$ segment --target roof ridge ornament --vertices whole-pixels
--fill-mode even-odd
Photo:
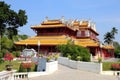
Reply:
[[[63,24],[65,21],[64,16],[62,16],[60,20]]]
[[[45,21],[48,21],[48,16],[46,16],[45,19]]]

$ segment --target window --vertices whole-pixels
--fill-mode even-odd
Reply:
[[[81,37],[81,31],[78,31],[77,33],[77,37]]]
[[[85,37],[85,31],[81,31],[81,37]]]

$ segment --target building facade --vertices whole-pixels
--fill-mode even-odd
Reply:
[[[79,45],[88,48],[91,54],[96,58],[101,56],[102,57],[114,57],[114,47],[110,45],[105,45],[101,44],[98,38],[96,37],[100,34],[96,31],[96,28],[95,23],[85,20],[79,20],[81,21],[75,20],[65,20],[63,16],[61,19],[51,20],[50,21],[47,17],[40,25],[36,25],[30,27],[35,31],[36,35],[36,36],[31,37],[25,40],[22,40],[14,43],[16,44],[14,45],[18,46],[30,48],[33,48],[39,52],[46,54],[53,52],[57,52],[56,46],[62,44],[67,44],[68,40],[71,40],[75,45]]]

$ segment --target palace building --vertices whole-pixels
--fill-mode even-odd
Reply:
[[[105,45],[101,44],[98,38],[96,37],[100,34],[96,31],[96,28],[95,23],[91,22],[92,21],[82,20],[65,20],[63,16],[61,19],[49,20],[47,16],[46,18],[41,24],[37,25],[31,26],[31,29],[35,30],[36,36],[31,37],[25,40],[23,40],[16,42],[15,43],[16,46],[20,46],[26,48],[24,47],[30,48],[34,48],[36,51],[41,52],[47,54],[45,53],[57,52],[56,47],[57,45],[66,44],[67,44],[68,40],[72,40],[73,44],[82,46],[89,49],[90,52],[95,58],[99,56],[104,57],[114,57],[114,47],[110,45]]]

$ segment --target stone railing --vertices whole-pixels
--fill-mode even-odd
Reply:
[[[86,62],[78,61],[69,60],[68,58],[63,57],[59,57],[58,62],[58,63],[69,67],[75,69],[79,69],[80,70],[92,72],[97,73],[101,73],[102,71],[102,63]]]
[[[17,80],[21,79],[19,80],[24,79],[28,79],[32,77],[36,77],[42,75],[48,75],[54,72],[58,69],[58,61],[54,61],[50,62],[47,62],[46,65],[46,71],[42,72],[43,71],[39,72],[30,72],[18,73],[14,73],[12,77],[12,80]]]
[[[15,71],[4,71],[0,72],[0,80],[12,80],[12,77]]]
[[[32,77],[36,77],[42,75],[48,75],[56,71],[57,69],[58,71],[58,61],[53,61],[51,62],[47,62],[46,65],[46,71],[42,72],[43,71],[39,72],[27,72],[19,73],[15,73],[15,71],[6,71],[0,72],[0,80],[23,80],[21,79],[26,80]]]
[[[12,80],[16,80],[23,79],[27,79],[28,77],[28,73],[14,73],[12,77]]]

